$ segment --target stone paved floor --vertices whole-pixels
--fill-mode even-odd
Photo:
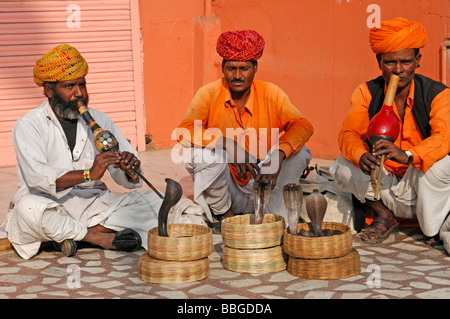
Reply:
[[[450,257],[441,246],[431,247],[424,244],[420,229],[404,228],[381,244],[373,245],[365,244],[355,235],[353,245],[359,253],[361,261],[361,274],[353,277],[339,280],[306,280],[290,275],[286,270],[274,273],[255,275],[231,272],[222,267],[222,253],[223,247],[221,235],[213,235],[214,250],[210,257],[210,274],[208,278],[197,282],[172,285],[151,284],[140,280],[137,273],[138,257],[146,251],[127,253],[90,248],[81,249],[75,257],[67,258],[60,253],[46,249],[30,260],[23,260],[12,251],[0,252],[0,299],[77,299],[81,298],[124,299],[188,299],[192,301],[203,298],[219,300],[260,299],[272,300],[276,298],[301,299],[306,298],[336,299],[349,298],[384,299],[401,298],[405,299],[422,298],[427,299],[450,298]],[[186,196],[192,195],[192,182],[182,164],[176,164],[166,159],[171,157],[169,150],[147,151],[140,154],[147,176],[158,189],[165,189],[164,177],[169,177],[179,181]],[[5,220],[8,204],[17,188],[16,167],[0,168],[0,223]],[[112,191],[125,191],[108,180],[107,184]],[[369,284],[374,284],[378,274],[380,286],[371,288]],[[313,160],[320,165],[329,165],[330,161]]]
[[[93,298],[112,299],[197,299],[201,298],[216,299],[274,299],[278,298],[299,299],[349,299],[420,298],[429,299],[450,298],[450,257],[441,246],[431,247],[423,244],[421,232],[417,229],[401,229],[399,233],[390,236],[384,243],[376,245],[365,244],[355,235],[353,244],[361,256],[361,274],[353,277],[337,280],[308,280],[293,276],[286,271],[263,274],[248,274],[234,272],[224,269],[221,262],[223,245],[221,235],[213,235],[214,250],[210,257],[210,274],[208,278],[197,282],[181,284],[152,284],[139,280],[137,273],[137,260],[144,250],[128,253],[91,248],[80,249],[75,257],[67,257],[47,247],[40,254],[29,260],[23,260],[11,251],[1,253],[0,258],[0,298],[47,299],[63,299]],[[376,279],[380,279],[378,288]]]

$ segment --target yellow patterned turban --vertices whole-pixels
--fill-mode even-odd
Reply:
[[[62,44],[57,46],[50,51],[43,55],[40,59],[36,61],[36,64],[33,70],[33,79],[37,85],[42,86],[46,82],[54,82],[72,80],[85,76],[88,72],[88,65],[85,59],[81,55],[77,49],[67,44]]]
[[[372,51],[376,54],[399,51],[405,49],[412,49],[421,48],[427,43],[427,35],[424,27],[420,22],[412,21],[400,17],[390,20],[381,22],[380,28],[371,28],[369,35],[369,41]]]

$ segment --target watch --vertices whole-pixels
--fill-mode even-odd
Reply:
[[[408,162],[405,164],[409,165],[413,162],[414,158],[413,154],[408,150],[404,151],[408,158]]]

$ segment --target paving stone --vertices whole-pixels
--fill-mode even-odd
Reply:
[[[51,262],[42,260],[31,260],[33,261],[22,262],[24,263],[20,263],[17,265],[21,266],[34,269],[42,269],[46,267],[51,264]]]
[[[372,295],[372,293],[342,293],[341,299],[365,299]]]
[[[289,285],[286,289],[287,290],[304,291],[316,289],[322,289],[328,287],[328,281],[324,280],[305,280],[300,282]]]
[[[203,285],[199,287],[193,288],[187,292],[194,294],[195,295],[202,295],[215,294],[220,293],[226,291],[223,289],[219,288],[212,285],[206,284],[208,285]]]
[[[44,285],[49,284],[53,284],[61,280],[61,278],[47,277],[42,279],[42,284]]]
[[[278,289],[278,286],[276,285],[262,285],[260,286],[256,286],[258,287],[247,289],[250,291],[254,293],[259,293],[257,294],[266,293],[270,293]]]
[[[338,287],[334,289],[340,291],[342,290],[353,291],[365,290],[368,288],[367,285],[357,284],[348,284]]]
[[[0,286],[0,294],[11,293],[15,293],[17,291],[17,287],[15,286]]]
[[[416,288],[429,290],[433,287],[431,286],[433,285],[425,283],[421,282],[410,282],[410,286]]]
[[[119,286],[124,285],[122,282],[115,280],[111,281],[109,281],[96,283],[92,284],[94,286],[100,288],[107,289]]]
[[[280,271],[282,272],[278,272],[270,276],[269,282],[280,282],[278,283],[286,282],[290,282],[293,280],[297,279],[298,278],[290,274],[286,271]]]
[[[427,276],[424,278],[433,284],[441,285],[445,285],[450,286],[450,280],[448,279],[439,278]]]
[[[450,287],[446,287],[444,288],[436,289],[425,292],[420,293],[416,294],[417,297],[427,299],[450,299]]]
[[[26,283],[30,282],[36,278],[38,277],[34,275],[22,275],[8,274],[6,275],[1,275],[0,278],[0,282],[13,283],[17,284]]]
[[[237,299],[235,300],[243,299],[247,299],[250,297],[234,294],[218,294],[218,297],[224,299]]]
[[[334,292],[324,291],[311,291],[306,294],[305,299],[329,299],[333,296]]]
[[[163,297],[173,299],[187,299],[187,295],[184,292],[180,291],[158,291],[157,294]]]
[[[258,285],[261,284],[261,280],[257,279],[242,279],[240,280],[234,280],[228,281],[230,280],[224,281],[223,281],[224,283],[236,288],[240,288]]]
[[[409,251],[423,251],[428,249],[429,248],[417,245],[405,243],[399,243],[391,245],[391,247],[397,248]]]
[[[61,264],[77,264],[82,262],[82,261],[74,257],[65,257],[58,259],[58,263]]]
[[[38,298],[37,294],[21,294],[19,295],[18,295],[14,298],[21,299],[34,299]]]
[[[381,289],[377,289],[377,292],[385,295],[392,296],[398,298],[404,298],[409,296],[412,295],[412,291],[399,290],[391,289],[393,290]]]
[[[90,283],[94,283],[99,282],[105,280],[105,278],[100,276],[87,276],[83,274],[82,274],[80,279],[81,279],[82,282]]]
[[[43,285],[37,285],[35,286],[26,287],[25,290],[26,292],[31,293],[40,292],[48,289],[49,288]]]
[[[130,276],[129,275],[129,273],[123,272],[122,272],[113,271],[106,275],[109,277],[113,277],[117,278]]]
[[[15,273],[19,272],[21,268],[19,267],[1,267],[0,270],[0,274],[8,274]]]
[[[79,258],[86,260],[99,260],[101,257],[99,252],[97,251],[93,251],[92,253],[88,253],[78,254]]]
[[[41,271],[41,274],[55,276],[61,277],[63,276],[67,276],[69,273],[67,268],[57,267],[48,267]]]

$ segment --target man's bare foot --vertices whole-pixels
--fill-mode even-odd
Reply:
[[[230,210],[226,212],[223,216],[225,218],[232,217],[236,215]]]
[[[380,201],[372,201],[367,200],[366,205],[371,208],[372,208],[375,213],[375,217],[369,228],[366,228],[363,232],[361,238],[364,242],[373,243],[378,243],[383,241],[388,238],[390,234],[394,231],[398,230],[399,226],[395,218],[390,210]]]
[[[82,240],[91,244],[99,246],[105,249],[113,249],[115,248],[112,243],[115,236],[115,232],[107,232],[92,230],[92,228],[88,228],[88,232]]]
[[[115,231],[111,229],[105,227],[99,224],[98,224],[94,226],[87,229],[90,230],[99,232],[108,233],[114,233]]]

